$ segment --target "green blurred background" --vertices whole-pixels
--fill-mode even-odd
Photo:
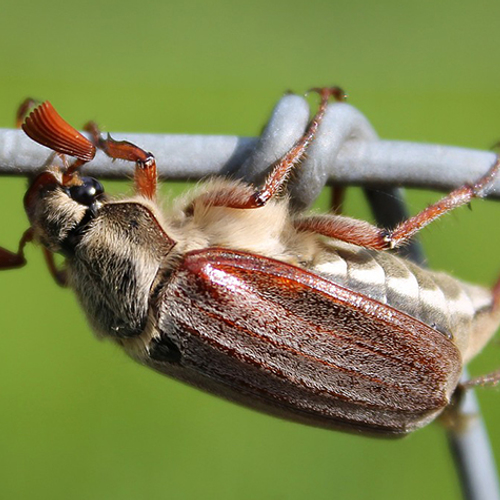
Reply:
[[[80,2],[3,0],[0,22],[0,126],[11,127],[17,104],[27,95],[51,100],[64,117],[77,125],[94,118],[107,130],[122,131],[256,135],[284,90],[304,91],[312,86],[340,84],[348,91],[351,103],[363,110],[383,138],[424,141],[486,149],[500,138],[500,3],[496,1],[312,1],[194,2]],[[112,345],[94,339],[71,293],[55,286],[44,267],[40,250],[30,247],[27,268],[0,275],[0,499],[147,499],[236,498],[293,499],[460,498],[457,481],[442,428],[436,423],[401,441],[375,440],[301,426],[259,414],[190,389],[134,364]],[[491,283],[500,269],[498,225],[500,206],[491,202],[474,202],[472,211],[462,209],[426,230],[422,236],[432,266],[484,284]],[[0,245],[14,249],[27,223],[21,204],[26,182],[18,178],[0,178]],[[500,460],[500,393],[496,389],[478,391],[496,454]],[[475,375],[499,367],[500,349],[495,340],[471,368]],[[347,212],[359,217],[369,217],[360,193],[354,189],[347,199]],[[409,196],[413,213],[437,198],[435,193],[412,192]],[[127,188],[125,183],[107,183],[115,193]]]

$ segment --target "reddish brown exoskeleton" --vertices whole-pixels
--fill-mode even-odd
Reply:
[[[76,157],[76,161],[65,169],[52,165],[34,179],[25,196],[25,206],[31,226],[22,239],[17,253],[0,250],[0,268],[24,265],[23,246],[32,240],[42,245],[54,277],[74,289],[96,334],[112,339],[136,360],[161,372],[230,399],[279,416],[314,425],[373,434],[402,436],[430,422],[449,405],[464,364],[477,354],[494,333],[500,321],[500,285],[491,290],[464,283],[444,274],[427,271],[386,251],[406,243],[418,230],[452,209],[484,195],[500,169],[498,160],[474,185],[461,187],[391,231],[379,229],[365,222],[334,215],[315,216],[291,215],[287,198],[277,195],[313,139],[330,97],[342,97],[339,89],[320,89],[321,105],[303,137],[272,169],[262,188],[224,179],[213,180],[199,187],[174,213],[164,214],[156,203],[156,169],[154,156],[129,143],[103,139],[95,125],[90,125],[91,142],[65,122],[48,102],[34,109],[22,126],[31,138],[58,153]],[[136,162],[135,197],[109,201],[99,181],[79,175],[79,166],[93,158],[97,146],[110,156]],[[59,271],[54,264],[53,253],[65,255],[65,268]]]

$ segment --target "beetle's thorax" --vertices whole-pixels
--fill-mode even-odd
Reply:
[[[198,197],[196,190],[181,202],[180,210],[169,217],[167,231],[177,243],[176,250],[181,253],[211,247],[222,247],[270,257],[293,264],[312,260],[318,248],[318,237],[303,233],[299,235],[293,226],[287,196],[270,200],[264,207],[253,209],[238,209],[205,204],[202,196]],[[232,187],[236,189],[241,185],[238,181],[216,180],[204,186],[203,193]]]
[[[163,227],[158,223],[157,215],[148,204],[133,199],[104,204],[92,220],[88,223],[67,263],[70,271],[70,281],[80,300],[94,329],[100,334],[123,338],[138,335],[145,327],[152,284],[165,257],[171,250],[175,243],[165,234]]]

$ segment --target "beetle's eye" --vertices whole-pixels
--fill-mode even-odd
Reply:
[[[70,197],[74,200],[79,203],[90,207],[95,201],[99,197],[104,193],[104,189],[102,185],[99,181],[94,178],[90,177],[81,177],[82,184],[78,186],[72,186],[68,189]]]

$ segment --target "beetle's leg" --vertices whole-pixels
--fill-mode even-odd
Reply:
[[[90,122],[85,125],[84,129],[91,134],[92,140],[95,146],[103,151],[110,157],[114,159],[121,159],[135,162],[136,166],[134,179],[137,192],[142,195],[153,200],[156,194],[157,176],[156,162],[154,156],[150,153],[127,141],[116,141],[108,134],[106,138],[103,138],[99,129],[95,122]]]
[[[475,377],[460,384],[460,387],[465,390],[473,388],[479,386],[497,386],[500,382],[500,370],[497,370],[490,373],[481,376]]]
[[[334,214],[340,215],[343,211],[343,206],[345,198],[346,186],[338,186],[336,185],[332,187],[331,196],[331,206],[330,211]]]
[[[492,290],[493,299],[493,304],[495,309],[500,311],[500,278],[498,278],[498,279]]]
[[[17,253],[10,252],[10,251],[0,247],[0,269],[5,270],[18,268],[23,266],[26,264],[26,260],[24,256],[24,248],[27,244],[33,240],[33,230],[34,229],[30,228],[25,231],[20,241]]]
[[[485,175],[472,185],[465,185],[456,189],[436,203],[431,205],[416,215],[399,224],[394,230],[381,229],[366,222],[339,216],[316,216],[297,219],[294,224],[299,231],[310,231],[370,249],[383,250],[392,249],[405,244],[421,229],[448,212],[468,203],[473,199],[486,196],[488,188],[500,172],[500,158],[497,158],[494,164]]]
[[[14,253],[1,247],[0,248],[0,270],[16,269],[22,267],[27,263],[24,254],[24,249],[27,243],[32,242],[34,234],[32,228],[25,231],[20,241],[17,253]],[[62,286],[66,286],[67,282],[66,272],[64,269],[58,270],[55,264],[53,253],[45,248],[43,248],[45,259],[50,272],[56,282]]]
[[[320,94],[321,101],[317,112],[310,123],[304,134],[295,144],[273,167],[271,172],[260,189],[256,190],[251,188],[246,189],[243,185],[238,191],[233,188],[211,192],[201,196],[201,201],[207,205],[243,209],[250,209],[262,207],[270,199],[279,192],[290,176],[293,169],[303,157],[308,147],[312,141],[324,116],[330,97],[334,97],[338,100],[343,100],[345,96],[344,92],[338,87],[311,89]]]
[[[265,182],[263,187],[254,193],[250,200],[246,201],[248,205],[241,208],[255,208],[262,206],[278,192],[288,179],[293,169],[303,157],[308,147],[312,141],[324,116],[330,97],[334,97],[338,100],[343,100],[345,96],[344,92],[338,87],[330,87],[332,88],[311,89],[320,95],[320,103],[317,112],[303,135],[293,147],[278,162],[274,167]]]
[[[46,101],[34,109],[26,119],[22,126],[27,135],[35,141],[59,153],[76,157],[76,161],[68,167],[63,177],[63,185],[68,184],[81,165],[93,159],[95,155],[96,145],[112,158],[118,158],[136,162],[136,174],[135,181],[138,192],[149,198],[154,198],[156,190],[156,165],[153,155],[126,141],[115,141],[109,137],[103,140],[96,125],[92,123],[87,125],[87,129],[91,134],[95,145],[60,117],[60,116],[48,101]]]
[[[67,273],[65,269],[58,269],[55,263],[54,254],[44,247],[43,246],[43,251],[46,262],[50,273],[58,285],[63,287],[67,286]]]

